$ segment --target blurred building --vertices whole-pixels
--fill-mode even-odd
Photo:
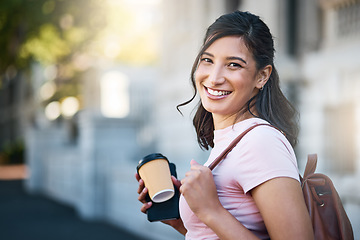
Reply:
[[[26,131],[27,160],[30,167],[31,176],[27,183],[29,190],[43,192],[76,208],[81,216],[88,219],[98,218],[107,220],[153,239],[183,239],[181,235],[161,223],[149,223],[139,209],[141,204],[137,202],[137,183],[134,177],[137,161],[149,152],[161,152],[177,165],[178,174],[181,179],[189,167],[191,158],[204,163],[209,153],[199,150],[190,115],[197,102],[182,108],[183,116],[176,110],[176,105],[191,99],[193,92],[190,82],[190,73],[193,61],[201,45],[207,26],[222,14],[238,9],[258,14],[268,25],[274,36],[276,47],[276,63],[284,91],[293,104],[301,111],[299,144],[296,149],[301,173],[308,153],[319,153],[318,171],[330,175],[340,194],[353,225],[356,237],[360,237],[360,189],[356,183],[360,180],[360,106],[357,100],[360,94],[360,44],[360,2],[353,0],[230,0],[223,1],[211,0],[183,1],[167,0],[161,2],[163,23],[161,47],[161,60],[159,68],[131,68],[122,66],[94,69],[85,76],[83,88],[85,108],[72,118],[49,122],[37,107],[36,99],[28,100],[29,93],[38,91],[41,84],[35,81],[31,86],[15,81],[2,93],[1,122],[2,139],[9,136],[14,139]],[[36,66],[33,78],[41,82],[41,70]]]

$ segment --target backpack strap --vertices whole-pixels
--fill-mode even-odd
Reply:
[[[308,156],[308,160],[306,165],[304,173],[303,178],[305,178],[309,175],[315,172],[315,171],[317,164],[317,154],[309,154]]]
[[[238,143],[246,134],[256,127],[261,126],[269,126],[274,128],[278,130],[283,133],[283,132],[276,127],[270,124],[262,123],[261,124],[257,124],[250,127],[243,132],[231,142],[227,148],[208,166],[210,170],[213,170],[227,155]]]

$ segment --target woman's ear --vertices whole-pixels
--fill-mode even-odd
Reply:
[[[272,70],[272,66],[270,65],[268,65],[266,66],[258,72],[257,77],[257,81],[256,88],[262,90],[264,86],[267,82],[270,77]]]

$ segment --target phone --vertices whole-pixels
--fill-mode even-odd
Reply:
[[[150,222],[166,220],[174,219],[178,219],[180,218],[179,207],[179,201],[180,193],[177,187],[175,186],[174,185],[175,192],[174,196],[170,199],[164,202],[158,203],[156,203],[152,201],[152,206],[147,210],[147,217]],[[170,170],[171,174],[177,178],[176,167],[176,165],[172,163],[169,163]],[[146,198],[148,200],[146,201],[151,201],[151,200],[148,194]]]

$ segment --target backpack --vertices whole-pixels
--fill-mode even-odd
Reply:
[[[308,159],[304,173],[301,179],[302,188],[305,202],[309,212],[314,230],[314,238],[317,240],[331,240],[333,239],[350,240],[354,239],[352,227],[349,219],[344,209],[342,202],[330,178],[322,173],[315,173],[317,162],[317,154],[312,154],[308,155]]]
[[[314,232],[314,240],[352,240],[354,239],[352,226],[343,206],[340,198],[330,178],[322,173],[315,173],[317,162],[317,154],[312,154],[308,155],[308,159],[303,177],[300,176],[301,184],[305,202],[311,219]],[[222,161],[227,155],[248,132],[258,126],[270,126],[284,133],[274,126],[267,124],[256,124],[246,130],[232,141],[228,147],[208,166],[212,171],[216,165]]]

